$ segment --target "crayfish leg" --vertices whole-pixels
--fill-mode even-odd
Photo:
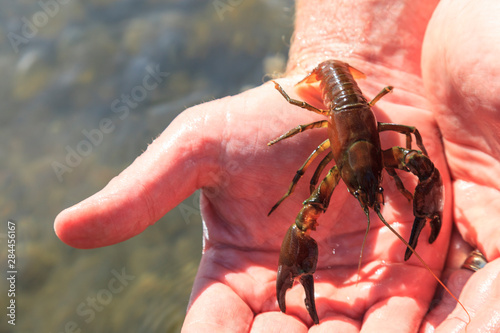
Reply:
[[[318,121],[314,122],[304,125],[300,125],[287,132],[276,139],[275,139],[271,141],[266,145],[270,146],[280,141],[291,137],[295,135],[310,129],[319,128],[324,128],[328,126],[328,121],[326,120],[322,120],[324,121]]]
[[[324,110],[317,108],[310,104],[304,101],[302,101],[290,98],[289,96],[281,86],[277,82],[273,81],[275,85],[275,87],[286,100],[287,102],[291,104],[308,110],[313,112],[327,116],[330,112],[329,110]]]
[[[372,101],[369,102],[370,107],[371,106],[374,106],[381,98],[388,94],[392,92],[393,88],[392,86],[387,86],[374,97]]]
[[[418,129],[413,126],[409,126],[405,125],[390,123],[382,123],[378,122],[378,132],[387,131],[393,131],[398,132],[406,136],[406,149],[411,150],[411,144],[412,140],[411,138],[411,134],[414,134],[416,143],[419,148],[424,154],[428,156],[427,152],[424,145],[423,146],[423,141]]]
[[[318,146],[299,169],[293,179],[286,194],[274,205],[268,214],[268,216],[289,196],[292,194],[298,182],[304,174],[310,165],[314,160],[317,156],[330,147],[330,142],[328,138]]]
[[[311,195],[314,191],[318,182],[320,175],[328,163],[330,163],[333,159],[333,153],[331,150],[323,159],[319,164],[316,169],[310,181],[310,193]]]
[[[406,189],[401,179],[393,168],[386,167],[386,170],[388,173],[393,179],[395,183],[397,188],[407,199],[410,203],[412,199],[413,201],[413,196],[411,192]]]

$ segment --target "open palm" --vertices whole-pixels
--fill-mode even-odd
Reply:
[[[405,246],[373,215],[358,282],[357,268],[361,246],[367,223],[363,211],[341,182],[333,194],[329,209],[320,219],[317,231],[311,234],[319,245],[319,258],[315,278],[316,304],[321,325],[313,325],[303,303],[304,291],[298,284],[287,293],[287,314],[279,313],[275,289],[277,262],[282,238],[308,196],[308,185],[312,170],[304,176],[294,193],[268,218],[267,213],[287,189],[296,171],[314,148],[327,138],[325,129],[310,130],[268,148],[268,142],[295,126],[322,119],[320,115],[289,105],[269,83],[239,95],[203,104],[185,111],[162,133],[134,163],[94,196],[61,213],[56,220],[56,231],[61,239],[75,247],[88,248],[113,244],[134,236],[153,223],[197,189],[202,188],[201,206],[204,225],[204,251],[183,329],[187,332],[212,331],[324,331],[355,332],[359,330],[413,332],[423,321],[428,327],[440,325],[435,313],[425,317],[433,298],[436,282],[430,273],[413,257],[407,262],[403,261]],[[456,222],[465,239],[480,247],[490,261],[498,257],[498,242],[493,223],[499,214],[498,177],[485,177],[467,170],[493,167],[498,176],[498,117],[487,107],[480,109],[490,120],[479,128],[473,117],[454,125],[468,110],[452,108],[463,101],[464,95],[441,96],[447,92],[437,88],[449,72],[443,64],[433,71],[442,54],[433,52],[432,43],[440,43],[438,30],[445,24],[437,19],[433,22],[438,41],[433,41],[431,30],[423,55],[423,80],[420,74],[420,56],[410,55],[401,64],[359,59],[348,62],[369,76],[360,85],[367,98],[373,98],[386,84],[395,86],[394,94],[384,97],[374,109],[378,121],[416,126],[421,134],[430,157],[442,174],[446,197],[441,234],[432,245],[428,245],[429,227],[424,228],[417,250],[437,275],[445,264],[452,222]],[[384,173],[383,187],[386,202],[381,214],[407,240],[413,220],[412,206],[397,190],[391,178]],[[474,298],[475,289],[500,270],[492,262],[468,281],[462,300],[473,313],[489,302],[478,303]],[[295,92],[292,86],[307,74],[296,70],[295,75],[278,81],[293,98],[308,99],[318,93],[313,90]],[[383,132],[381,136],[383,149],[405,144],[401,134]],[[443,325],[463,326],[467,316],[458,306]],[[489,93],[480,101],[487,106],[498,105],[498,94]],[[400,173],[407,188],[412,190],[416,182],[414,175]],[[438,305],[445,317],[456,305]],[[494,199],[486,213],[482,204],[485,196]],[[472,146],[467,138],[471,133],[482,141]],[[471,196],[470,189],[479,193],[471,202],[463,198]],[[430,102],[442,101],[441,107],[435,107]],[[490,159],[481,158],[486,151]]]
[[[278,311],[275,290],[277,262],[281,240],[300,209],[302,201],[308,197],[308,179],[303,180],[294,194],[290,197],[268,218],[267,214],[274,203],[284,194],[296,170],[314,148],[326,138],[326,130],[316,130],[304,133],[270,147],[265,144],[291,127],[322,118],[317,115],[290,105],[268,84],[241,95],[215,103],[214,110],[204,113],[205,124],[210,128],[217,128],[219,135],[209,144],[223,143],[206,170],[213,175],[213,184],[204,184],[202,207],[203,218],[207,227],[205,238],[205,250],[192,297],[192,303],[185,325],[186,330],[200,324],[206,328],[208,323],[217,323],[229,330],[245,331],[250,328],[305,328],[313,324],[303,304],[304,292],[300,284],[287,293],[287,317]],[[397,320],[413,328],[421,321],[433,295],[435,282],[430,274],[413,259],[403,264],[405,246],[374,216],[364,255],[361,275],[357,284],[357,268],[362,241],[366,227],[366,218],[357,201],[347,192],[345,185],[339,185],[333,195],[329,211],[319,221],[318,232],[310,234],[318,241],[320,256],[315,278],[317,304],[321,326],[359,329],[363,320],[364,326],[381,329],[387,320],[386,316],[395,311],[401,314]],[[429,151],[441,169],[445,170],[436,137],[438,131],[433,126],[431,112],[409,105],[402,107],[396,102],[380,103],[379,120],[409,123],[409,119],[419,119],[418,123],[412,123],[420,128],[428,144]],[[413,220],[412,207],[387,176],[388,181],[384,183],[386,203],[383,213],[388,221],[400,223],[394,227],[408,238]],[[432,267],[439,271],[446,257],[447,236],[450,226],[450,214],[445,214],[443,234],[430,249],[422,240],[421,253]],[[404,141],[400,134],[384,134],[383,146],[388,147]],[[402,176],[408,186],[415,185],[415,178]],[[294,91],[289,83],[294,80],[282,80],[289,91]],[[194,110],[185,116],[199,117],[201,113]],[[426,229],[421,236],[426,239],[429,233]],[[202,109],[212,109],[210,104]],[[412,283],[417,278],[420,284]],[[228,321],[228,312],[233,314]]]

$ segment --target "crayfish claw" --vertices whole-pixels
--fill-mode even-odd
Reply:
[[[319,321],[317,313],[315,304],[314,291],[314,280],[312,274],[309,274],[301,276],[300,281],[304,288],[306,296],[304,301],[309,314],[315,324],[319,324]]]
[[[429,219],[431,228],[431,233],[429,239],[429,243],[433,243],[436,239],[441,229],[441,219],[443,208],[443,186],[440,174],[428,157],[416,151],[411,151],[407,156],[407,164],[411,172],[418,176],[419,180],[415,190],[413,205],[413,210],[415,218],[410,237],[409,244],[415,250],[419,235],[425,224]],[[405,253],[405,260],[409,259],[413,253],[408,247]]]
[[[310,315],[315,324],[319,323],[314,300],[314,283],[312,275],[315,271],[318,255],[318,247],[316,241],[299,228],[294,223],[288,230],[283,241],[281,248],[277,275],[276,290],[279,308],[282,312],[286,313],[286,304],[285,299],[286,291],[293,286],[293,282],[296,277],[300,277],[300,281],[304,288],[306,293],[305,304]]]
[[[409,245],[414,249],[416,248],[418,242],[418,238],[426,222],[426,218],[416,217],[413,224],[409,241]],[[413,253],[409,247],[408,247],[405,252],[404,260],[406,261],[410,258]]]
[[[442,223],[439,214],[437,214],[430,220],[431,232],[431,233],[429,237],[429,243],[432,244],[436,239],[440,231]]]
[[[281,312],[286,313],[286,304],[285,299],[286,291],[293,286],[293,280],[291,269],[292,268],[280,265],[277,272],[277,277],[276,288],[278,303]]]

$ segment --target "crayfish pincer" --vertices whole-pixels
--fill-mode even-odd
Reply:
[[[358,268],[359,273],[364,245],[370,224],[369,208],[374,210],[382,222],[404,242],[407,247],[404,259],[408,260],[413,253],[421,260],[420,256],[414,251],[420,233],[426,222],[430,221],[431,231],[428,243],[434,242],[440,232],[443,206],[443,188],[440,174],[428,156],[419,132],[415,127],[398,124],[377,122],[371,107],[381,98],[394,89],[388,85],[370,102],[363,95],[354,78],[364,78],[364,74],[343,62],[335,60],[329,60],[321,63],[306,77],[299,84],[319,84],[325,109],[319,109],[305,102],[291,99],[279,84],[275,82],[275,87],[289,103],[307,110],[324,115],[327,119],[296,127],[267,144],[271,145],[309,129],[320,128],[327,128],[328,139],[321,143],[297,172],[287,192],[272,208],[269,215],[292,193],[298,181],[315,158],[325,151],[329,152],[319,164],[311,181],[311,195],[304,203],[294,222],[288,230],[282,244],[279,259],[276,288],[279,309],[286,313],[285,294],[292,286],[295,278],[299,278],[305,290],[305,305],[314,323],[319,324],[315,303],[313,275],[316,269],[318,254],[317,242],[309,235],[316,229],[318,217],[327,210],[333,192],[340,179],[346,184],[348,190],[359,202],[368,220],[368,224],[362,245]],[[381,214],[380,207],[385,203],[381,181],[383,168],[392,177],[398,190],[409,200],[413,200],[413,210],[415,218],[408,243],[387,223]],[[406,147],[393,147],[385,150],[381,148],[379,132],[394,131],[406,135]],[[406,189],[396,172],[396,169],[414,174],[419,179],[413,195]],[[317,187],[319,176],[326,166],[332,161],[336,163]],[[414,136],[419,150],[411,149],[412,135]]]

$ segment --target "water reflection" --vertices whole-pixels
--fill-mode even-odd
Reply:
[[[1,160],[0,179],[3,194],[0,205],[2,220],[13,219],[17,222],[17,242],[18,274],[16,299],[17,309],[16,332],[62,332],[80,329],[84,332],[174,332],[179,330],[184,317],[190,291],[200,257],[202,228],[195,199],[191,198],[135,239],[110,247],[84,251],[71,248],[58,241],[53,231],[53,220],[58,212],[94,193],[133,161],[179,112],[194,104],[235,93],[261,83],[265,74],[283,69],[292,28],[293,2],[289,0],[233,1],[181,1],[133,0],[79,1],[46,0],[37,2],[13,1],[3,3],[0,15],[0,73]],[[6,237],[0,237],[2,259],[7,257]],[[0,332],[13,331],[13,327],[1,320]],[[0,302],[4,309],[6,298],[2,297]]]

